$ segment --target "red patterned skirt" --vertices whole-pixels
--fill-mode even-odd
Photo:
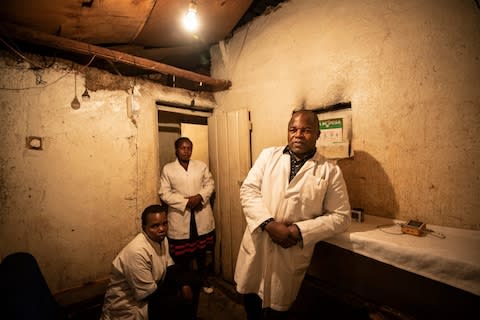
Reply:
[[[169,244],[169,248],[170,254],[175,260],[175,257],[183,257],[194,256],[199,252],[210,250],[214,251],[215,237],[215,230],[211,231],[211,232],[204,235],[201,235],[193,239],[184,239],[180,240],[172,239],[168,238]]]

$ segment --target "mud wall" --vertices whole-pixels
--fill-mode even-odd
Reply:
[[[351,102],[354,158],[340,161],[347,182],[352,206],[364,208],[368,214],[405,219],[417,218],[433,224],[480,230],[480,162],[480,91],[478,87],[480,80],[480,11],[475,1],[434,0],[422,1],[408,0],[340,1],[290,0],[237,31],[229,41],[222,42],[212,49],[214,77],[230,79],[233,84],[229,91],[216,93],[215,97],[220,110],[226,111],[246,108],[251,111],[253,159],[265,146],[286,144],[287,134],[286,127],[292,109],[303,104],[308,108],[320,108],[340,102]]]

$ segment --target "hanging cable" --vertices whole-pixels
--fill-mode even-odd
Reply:
[[[11,46],[8,42],[3,39],[3,37],[0,37],[0,41],[12,51],[24,60],[26,61],[37,68],[42,69],[44,68],[41,66],[40,66],[28,58],[16,49]]]
[[[70,70],[66,72],[66,73],[55,80],[49,83],[39,86],[32,87],[16,88],[12,88],[0,87],[0,90],[18,91],[25,90],[34,89],[45,88],[52,85],[56,83],[68,75],[73,71],[73,63],[72,61],[72,66]],[[77,70],[84,72],[82,71],[89,66],[94,60],[96,57],[96,55],[93,55],[88,63]],[[16,50],[13,52],[16,52],[22,59],[26,59],[27,62],[31,62],[28,59],[24,58],[24,57],[19,51],[18,54]],[[3,40],[0,36],[0,38],[3,43]]]

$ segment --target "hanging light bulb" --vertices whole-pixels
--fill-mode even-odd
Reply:
[[[80,107],[80,103],[77,97],[75,96],[71,103],[71,108],[75,110],[78,110]]]
[[[183,19],[183,23],[184,27],[187,31],[192,32],[197,30],[199,25],[197,15],[197,10],[196,1],[192,0],[189,5],[189,6],[188,10]]]
[[[74,78],[75,84],[74,88],[75,90],[75,94],[74,98],[71,103],[71,108],[75,110],[78,110],[80,107],[80,103],[77,97],[76,92],[76,70],[74,73]]]

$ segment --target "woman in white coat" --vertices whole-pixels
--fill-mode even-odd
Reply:
[[[161,174],[159,195],[162,201],[168,205],[168,216],[169,226],[167,235],[170,246],[170,253],[175,263],[181,265],[186,269],[192,270],[192,261],[196,262],[199,273],[204,282],[203,290],[210,294],[213,290],[207,281],[206,256],[207,250],[213,250],[215,239],[215,225],[213,213],[210,203],[210,198],[214,190],[214,181],[207,165],[202,161],[190,159],[193,147],[192,141],[184,136],[175,141],[175,147],[177,160],[165,165]]]
[[[301,110],[293,113],[288,126],[288,145],[284,147],[274,147],[263,150],[241,186],[240,193],[241,202],[247,223],[236,264],[235,277],[238,292],[245,295],[245,307],[248,319],[286,319],[290,308],[296,298],[313,253],[315,244],[319,241],[346,230],[350,223],[350,207],[346,186],[340,168],[329,162],[316,151],[315,143],[320,135],[318,119],[313,111]]]

